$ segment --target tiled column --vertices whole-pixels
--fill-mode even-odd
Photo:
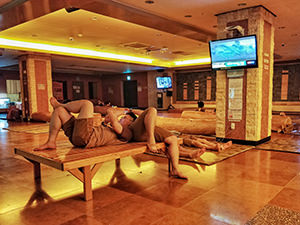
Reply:
[[[218,39],[221,39],[238,36],[234,33],[228,33],[225,28],[231,26],[241,26],[244,30],[244,35],[251,35],[255,34],[257,38],[258,50],[258,68],[250,68],[243,71],[244,75],[241,77],[242,81],[242,119],[238,121],[233,121],[228,118],[228,103],[229,83],[235,78],[227,78],[228,71],[217,71],[217,85],[216,102],[217,118],[216,135],[218,139],[232,140],[238,143],[255,145],[266,141],[270,139],[271,133],[272,103],[272,90],[273,68],[274,34],[274,28],[273,26],[275,15],[263,6],[257,6],[223,13],[217,15],[218,23],[218,31],[217,35]]]
[[[51,59],[50,57],[31,54],[27,55],[24,55],[19,58],[19,65],[21,88],[23,117],[30,120],[32,113],[37,112],[51,112],[52,108],[49,103],[49,99],[52,95],[52,86],[51,63]]]

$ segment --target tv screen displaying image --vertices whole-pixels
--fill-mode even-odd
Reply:
[[[210,41],[209,45],[211,60],[211,65],[213,70],[229,69],[248,68],[258,67],[257,52],[257,41],[255,35],[249,35],[251,36],[246,36],[235,38],[226,39]]]
[[[158,89],[165,89],[172,88],[172,81],[171,77],[156,77],[156,84]]]

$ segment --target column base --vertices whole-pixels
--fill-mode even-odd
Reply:
[[[257,141],[244,140],[236,139],[224,138],[216,137],[216,141],[221,142],[226,142],[231,141],[236,144],[247,145],[251,145],[255,146],[266,142],[270,140],[271,140],[271,136],[269,136],[267,137]]]

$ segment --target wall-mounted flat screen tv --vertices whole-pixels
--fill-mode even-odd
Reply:
[[[172,88],[172,81],[171,77],[167,76],[165,77],[156,77],[156,85],[158,89],[165,89]]]
[[[256,35],[249,35],[251,36],[246,36],[234,38],[215,40],[209,42],[209,46],[211,59],[211,65],[213,70],[233,69],[246,68],[251,68],[258,67],[257,50],[257,44]]]

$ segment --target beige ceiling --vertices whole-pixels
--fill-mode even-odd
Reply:
[[[184,37],[178,36],[120,20],[90,12],[83,10],[78,10],[71,13],[67,13],[66,9],[62,9],[46,15],[0,32],[0,36],[4,38],[17,38],[19,40],[57,45],[62,45],[71,47],[95,50],[135,56],[139,57],[154,58],[160,61],[180,60],[186,58],[209,57],[208,48],[207,43],[204,43]],[[180,54],[174,54],[174,53],[183,52]]]
[[[96,1],[86,0],[79,4],[80,10],[69,13],[61,7],[66,7],[67,2],[77,2],[75,1],[51,0],[35,1],[5,1],[0,1],[0,18],[6,18],[8,13],[20,14],[22,8],[25,13],[9,23],[0,20],[1,30],[0,37],[15,38],[22,40],[90,49],[153,59],[164,62],[197,58],[209,56],[207,40],[214,39],[217,28],[217,23],[215,14],[237,9],[259,5],[264,6],[277,15],[275,26],[275,52],[277,60],[291,60],[300,59],[300,29],[298,15],[300,4],[300,0],[263,0],[259,1],[251,0],[238,1],[233,0],[153,0],[155,4],[146,4],[144,0],[100,0]],[[157,67],[150,67],[127,63],[115,63],[110,61],[79,59],[71,57],[53,56],[53,62],[54,70],[77,70],[102,71],[121,73],[125,71],[137,71],[157,69]],[[0,67],[6,67],[17,63],[16,57],[23,53],[12,50],[5,50],[1,57]],[[38,1],[41,8],[34,8]],[[192,15],[186,18],[185,15]]]

